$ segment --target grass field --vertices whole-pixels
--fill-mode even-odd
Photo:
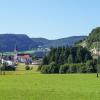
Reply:
[[[100,100],[100,78],[96,78],[96,75],[94,74],[67,74],[63,75],[59,74],[41,74],[38,72],[36,72],[36,68],[34,66],[33,70],[29,71],[21,70],[23,71],[10,72],[6,72],[6,75],[0,75],[0,100]]]

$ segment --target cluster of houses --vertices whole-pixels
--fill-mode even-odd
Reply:
[[[31,64],[36,65],[40,65],[42,63],[42,59],[36,60],[32,60],[32,55],[27,53],[18,53],[15,47],[14,54],[12,55],[7,55],[2,53],[1,57],[0,55],[0,60],[2,64],[5,62],[9,65],[7,66],[10,66],[17,67],[15,66],[19,63]]]
[[[14,53],[11,54],[7,53],[9,54],[5,53],[2,53],[0,57],[0,60],[3,65],[6,61],[7,66],[10,67],[16,68],[16,65],[20,63],[25,63],[27,66],[28,64],[35,65],[41,65],[42,63],[43,57],[51,50],[47,48],[45,48],[45,49],[40,46],[35,50],[33,48],[33,53],[31,52],[32,53],[28,52],[25,52],[21,53],[23,52],[18,52],[16,45],[15,44]],[[34,55],[36,57],[34,60]]]
[[[25,63],[32,64],[32,59],[31,55],[27,54],[17,54],[13,55],[1,55],[0,60],[2,64],[6,62],[8,65],[9,66],[15,66],[19,63]]]
[[[18,54],[17,56],[17,60],[16,58],[17,62],[23,63],[27,63],[31,64],[32,62],[32,58],[30,54]]]

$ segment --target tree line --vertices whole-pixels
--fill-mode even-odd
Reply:
[[[91,52],[86,48],[84,48],[80,46],[75,46],[73,47],[65,47],[51,48],[51,50],[43,59],[43,63],[39,68],[39,70],[43,73],[75,73],[79,72],[83,73],[90,72],[96,72],[97,70],[96,66],[97,64],[97,60],[93,60],[92,55],[91,57]]]

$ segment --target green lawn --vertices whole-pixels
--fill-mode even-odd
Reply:
[[[59,74],[41,74],[35,71],[36,70],[28,71],[24,71],[25,70],[21,71],[11,72],[7,73],[6,71],[6,75],[0,75],[0,100],[100,100],[100,78],[96,78],[96,75],[94,74],[67,74],[63,75]],[[11,74],[12,73],[14,74]]]

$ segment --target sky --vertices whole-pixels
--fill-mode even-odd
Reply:
[[[88,35],[91,31],[93,28],[98,27],[100,26],[100,0],[0,0],[0,34],[6,33],[25,34],[26,34],[31,37],[42,37],[50,39],[55,39],[67,37],[71,36]]]

